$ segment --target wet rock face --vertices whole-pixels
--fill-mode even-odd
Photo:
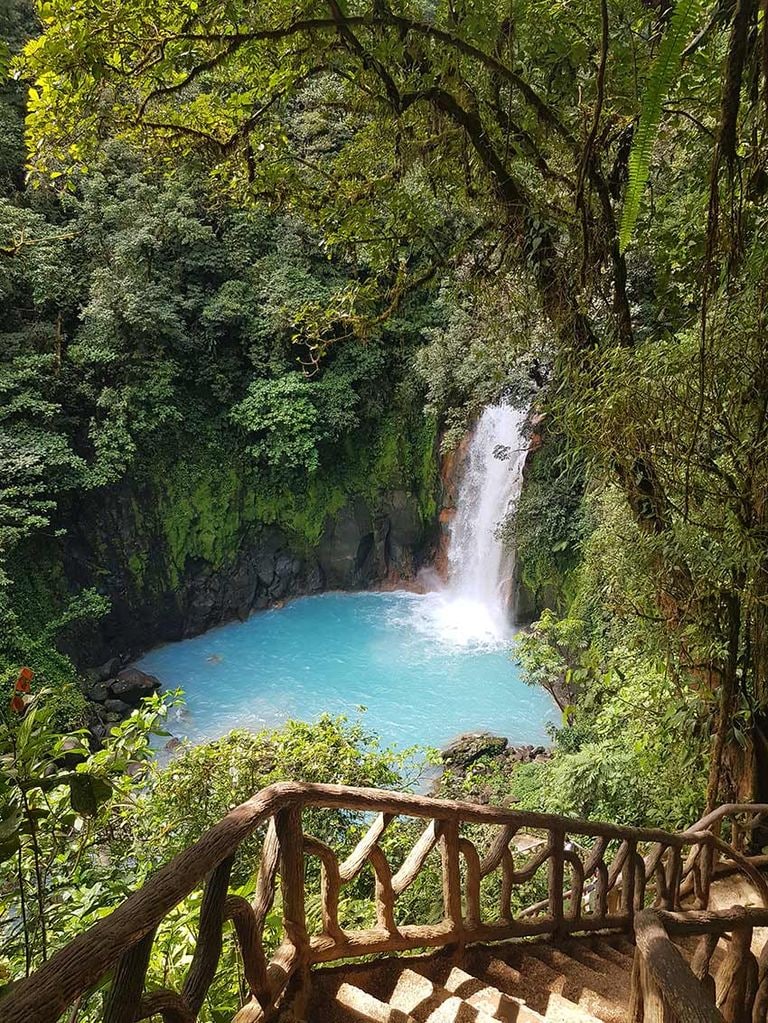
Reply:
[[[131,667],[120,671],[116,678],[108,684],[112,697],[132,706],[138,706],[142,700],[160,689],[161,684],[158,678],[135,667]]]
[[[161,686],[159,679],[134,667],[119,670],[114,678],[90,683],[86,690],[86,695],[93,705],[92,733],[97,740],[101,739],[110,725],[127,717],[141,704],[142,700],[158,691]],[[119,669],[119,660],[114,659],[112,663]]]
[[[139,706],[142,700],[158,691],[161,686],[159,679],[133,666],[119,671],[115,677],[104,682],[92,683],[86,690],[86,695],[92,702],[104,705],[107,710],[120,713]],[[118,703],[123,706],[109,706]]]
[[[69,510],[67,534],[61,553],[65,578],[72,594],[91,586],[108,597],[112,607],[102,619],[61,640],[59,647],[86,671],[94,688],[117,677],[120,666],[158,643],[194,636],[224,621],[241,618],[291,597],[333,589],[356,590],[370,588],[386,581],[411,579],[432,554],[432,530],[423,524],[415,496],[401,489],[381,494],[373,508],[360,498],[352,498],[326,521],[322,536],[314,547],[303,546],[276,526],[244,522],[235,538],[227,541],[227,554],[214,560],[198,556],[171,554],[163,522],[153,516],[153,495],[128,491],[105,497],[103,507],[89,506]],[[107,697],[101,690],[93,690],[99,703]],[[122,694],[109,693],[110,698],[126,699]]]

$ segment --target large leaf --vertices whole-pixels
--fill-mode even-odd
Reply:
[[[95,815],[100,805],[108,799],[112,792],[111,786],[105,779],[84,773],[73,777],[70,781],[70,792],[72,806],[77,812],[85,816],[91,816]]]
[[[634,138],[628,161],[628,182],[620,228],[619,239],[621,251],[625,250],[630,240],[639,215],[642,196],[648,180],[653,147],[658,133],[663,103],[678,73],[686,40],[696,22],[702,7],[702,0],[679,0],[674,7],[668,28],[653,66],[643,99],[639,123]]]

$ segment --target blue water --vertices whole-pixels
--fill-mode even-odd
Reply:
[[[466,631],[467,615],[437,594],[394,593],[328,594],[297,599],[280,608],[257,613],[247,620],[218,627],[201,636],[156,648],[137,663],[140,668],[158,676],[166,689],[182,687],[187,704],[171,727],[173,733],[196,742],[219,736],[238,726],[255,730],[291,719],[315,720],[323,712],[356,716],[364,706],[363,722],[387,744],[403,748],[412,745],[440,746],[460,732],[484,729],[507,736],[516,743],[545,741],[545,722],[554,717],[553,705],[545,692],[522,683],[512,658],[509,639],[500,640]]]

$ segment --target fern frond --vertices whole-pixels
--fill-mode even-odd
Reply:
[[[649,177],[651,157],[661,118],[662,105],[680,68],[682,53],[687,39],[695,25],[702,8],[702,0],[678,0],[674,7],[670,22],[652,69],[643,100],[639,122],[633,141],[628,161],[628,181],[619,234],[619,244],[622,252],[626,249],[638,218],[642,196]]]

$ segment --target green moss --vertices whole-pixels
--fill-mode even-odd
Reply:
[[[437,513],[438,464],[436,450],[436,421],[419,416],[405,422],[395,413],[376,425],[347,436],[338,450],[328,454],[320,471],[308,479],[298,480],[290,487],[259,474],[238,449],[206,448],[169,472],[158,466],[158,487],[162,478],[162,493],[158,495],[156,509],[167,549],[167,579],[171,586],[177,586],[187,558],[200,558],[218,569],[235,559],[245,531],[251,526],[268,525],[279,527],[299,554],[316,548],[329,520],[333,519],[350,500],[360,498],[375,512],[385,494],[399,488],[415,494],[423,522],[431,521]],[[129,564],[136,581],[142,580],[145,566],[136,561]]]
[[[589,528],[584,508],[584,470],[580,460],[571,457],[562,437],[545,435],[542,445],[530,459],[515,519],[515,537],[521,581],[532,596],[537,611],[547,606],[563,612],[575,598],[578,585],[582,542]]]
[[[415,497],[423,524],[433,522],[437,513],[438,469],[435,420],[424,418],[415,408],[393,408],[388,415],[351,433],[335,449],[324,452],[322,468],[315,474],[290,485],[262,476],[234,437],[213,432],[183,453],[159,449],[133,481],[132,498],[120,493],[121,511],[128,521],[113,533],[110,518],[89,538],[94,554],[96,581],[114,572],[116,558],[131,592],[127,599],[136,606],[178,590],[190,560],[199,561],[218,571],[234,563],[254,532],[269,525],[279,529],[297,556],[305,557],[318,547],[327,526],[352,501],[363,501],[375,518],[393,491],[403,491]],[[52,647],[57,628],[66,628],[70,639],[99,613],[96,604],[85,606],[76,621],[68,612],[73,597],[63,570],[62,540],[37,538],[30,551],[20,551],[8,568],[12,583],[8,596],[13,608],[13,622],[0,631],[0,670],[11,672],[26,662],[56,692],[80,691],[78,675],[70,660]],[[79,704],[73,695],[70,701],[77,716]]]
[[[52,541],[37,544],[34,552],[24,548],[17,550],[7,565],[11,582],[6,595],[7,605],[0,608],[0,684],[11,683],[22,666],[29,666],[35,673],[33,688],[50,690],[57,726],[63,730],[83,726],[87,717],[86,702],[79,673],[69,658],[54,648],[53,640],[63,620],[67,606],[71,603],[57,547]]]
[[[146,556],[135,552],[128,557],[128,567],[132,576],[136,581],[139,587],[143,586],[146,570]]]

